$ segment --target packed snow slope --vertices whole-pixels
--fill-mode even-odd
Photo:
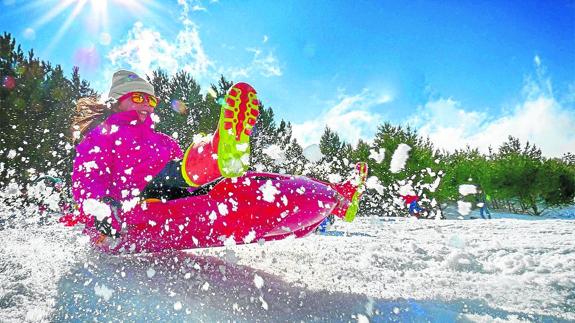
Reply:
[[[159,254],[110,256],[93,251],[79,231],[61,226],[52,217],[40,224],[35,217],[3,214],[0,226],[0,322],[45,321],[172,321],[208,322],[228,320],[272,322],[279,321],[378,322],[385,321],[540,322],[575,321],[575,221],[551,219],[536,221],[509,219],[479,220],[425,220],[385,218],[359,218],[353,223],[336,222],[327,234],[267,243]]]

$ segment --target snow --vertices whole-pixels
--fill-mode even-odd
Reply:
[[[236,145],[236,149],[241,152],[246,152],[249,147],[249,144],[247,143],[243,143],[245,144],[238,144]]]
[[[212,223],[217,219],[217,216],[216,212],[212,210],[209,215],[209,218]]]
[[[468,202],[461,201],[457,201],[459,215],[460,214],[464,216],[467,215],[471,212],[472,207],[472,203]]]
[[[110,207],[106,204],[95,199],[87,199],[82,203],[82,207],[84,212],[89,215],[95,216],[100,222],[111,215],[111,211]]]
[[[102,298],[106,301],[109,301],[112,296],[114,291],[111,289],[110,289],[104,285],[100,285],[96,284],[94,287],[94,291],[96,295]]]
[[[244,243],[250,243],[255,239],[256,233],[254,230],[251,230],[246,237],[243,238]]]
[[[468,184],[464,184],[459,186],[459,192],[462,196],[466,196],[472,194],[477,194],[477,189],[475,185]]]
[[[263,153],[271,158],[278,165],[285,161],[286,158],[284,150],[278,145],[277,144],[273,144],[263,149]],[[244,151],[246,150],[242,150],[240,151]]]
[[[96,162],[94,161],[88,161],[90,162],[86,162],[81,165],[85,168],[86,172],[91,172],[93,168],[94,169],[98,169],[98,166]]]
[[[303,149],[303,154],[306,159],[312,163],[316,163],[320,161],[324,156],[321,152],[319,145],[315,144],[313,144]]]
[[[267,180],[265,184],[260,187],[259,190],[262,194],[262,196],[263,200],[271,203],[275,201],[275,196],[281,193],[272,183],[270,180]]]
[[[382,195],[384,192],[384,187],[381,183],[379,179],[375,176],[370,176],[367,180],[365,186],[366,184],[366,188],[376,190],[378,194]]]
[[[342,181],[342,176],[339,174],[330,173],[327,177],[328,177],[328,181],[331,183],[341,183]]]
[[[375,149],[370,149],[370,153],[369,158],[372,159],[377,163],[381,163],[383,160],[385,156],[385,149],[383,148],[378,148],[380,149],[376,151]]]
[[[220,215],[224,216],[228,214],[229,213],[228,208],[228,206],[224,203],[218,203],[218,210]]]
[[[257,289],[262,289],[264,282],[263,278],[256,274],[254,276],[254,283]]]
[[[0,322],[38,321],[92,321],[96,317],[101,321],[305,321],[418,321],[517,322],[575,320],[575,251],[575,241],[571,238],[575,229],[575,208],[554,210],[544,217],[512,216],[504,213],[493,213],[494,220],[420,220],[401,218],[358,218],[353,223],[336,222],[326,234],[266,243],[146,255],[110,256],[92,250],[78,228],[67,228],[57,222],[57,214],[42,223],[24,209],[20,215],[0,204]],[[465,219],[476,216],[475,209]]]
[[[15,158],[17,154],[15,150],[9,150],[8,155],[7,153],[7,158],[9,159],[13,159]]]
[[[407,161],[409,157],[409,152],[411,149],[411,147],[407,145],[402,143],[403,144],[399,144],[392,156],[392,159],[390,165],[390,171],[393,173],[397,173],[403,170]]]

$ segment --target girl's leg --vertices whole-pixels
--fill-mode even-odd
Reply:
[[[213,137],[192,145],[186,152],[182,165],[182,175],[190,187],[198,186],[211,181],[220,176],[229,178],[242,176],[248,170],[250,153],[250,138],[259,114],[259,102],[256,96],[256,92],[248,83],[237,83],[227,92],[222,105],[217,129]]]
[[[181,169],[182,160],[172,160],[154,177],[146,187],[142,193],[142,197],[145,199],[153,199],[170,200],[190,196],[186,182],[182,176]]]
[[[221,177],[237,177],[243,175],[247,170],[249,165],[250,143],[250,138],[259,114],[259,102],[256,96],[256,91],[247,83],[236,83],[227,93],[221,108],[220,117],[217,130],[212,137],[206,137],[199,141],[194,143],[187,149],[183,159],[170,161],[164,168],[150,183],[146,188],[143,195],[144,198],[174,199],[189,196],[188,187],[197,187]]]

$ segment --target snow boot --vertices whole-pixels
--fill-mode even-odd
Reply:
[[[259,114],[259,101],[257,100],[255,88],[246,83],[236,83],[228,92],[225,97],[222,107],[217,131],[215,137],[219,137],[217,148],[218,160],[218,167],[222,176],[229,178],[243,175],[247,170],[249,166],[250,146],[250,138]]]
[[[186,151],[181,165],[181,174],[187,184],[192,187],[197,187],[209,182],[221,176],[218,166],[217,160],[218,156],[216,152],[218,139],[215,135],[213,136],[204,137],[193,143]]]
[[[365,189],[365,183],[367,179],[368,169],[368,164],[364,162],[360,162],[356,164],[354,172],[351,178],[341,184],[335,184],[331,185],[343,198],[343,200],[337,208],[331,213],[345,220],[343,221],[349,222],[353,221],[358,211],[360,198]]]
[[[259,102],[256,96],[256,91],[248,83],[238,83],[233,85],[224,98],[221,108],[217,130],[212,137],[206,137],[190,146],[185,153],[181,169],[182,175],[189,186],[196,187],[209,182],[221,176],[228,178],[242,176],[249,168],[250,138],[259,114]]]

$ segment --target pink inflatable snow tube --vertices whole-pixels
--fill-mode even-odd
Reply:
[[[268,173],[250,172],[236,179],[220,179],[195,191],[194,196],[163,202],[142,203],[123,215],[126,226],[119,239],[104,238],[92,227],[87,225],[85,232],[91,236],[95,245],[110,253],[131,253],[211,247],[282,239],[290,235],[302,237],[314,230],[325,217],[332,213],[342,214],[336,210],[348,207],[349,201],[340,194],[329,184],[314,180],[301,176],[291,176]]]

